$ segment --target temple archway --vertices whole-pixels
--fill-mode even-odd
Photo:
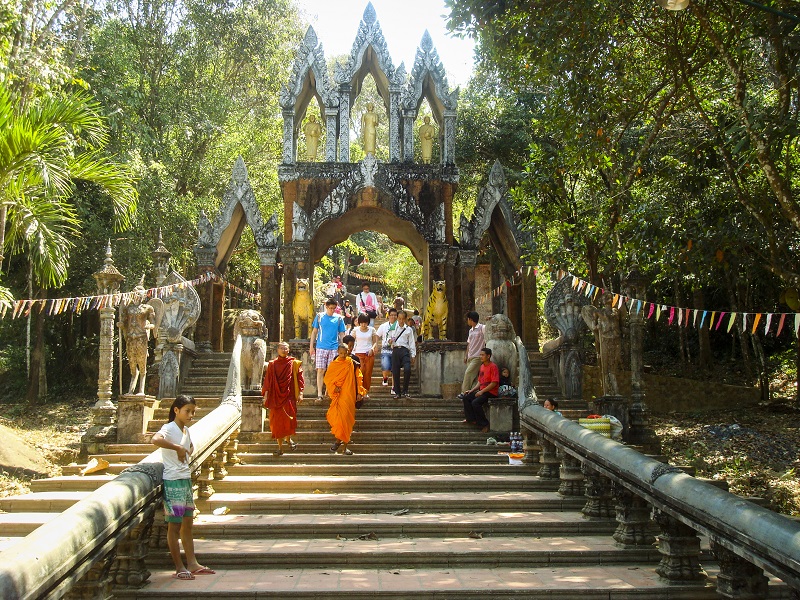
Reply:
[[[458,187],[459,171],[454,162],[458,90],[450,91],[443,66],[428,33],[424,34],[409,75],[402,64],[395,69],[372,4],[368,3],[348,60],[335,64],[333,82],[328,78],[323,49],[313,29],[309,28],[297,54],[290,78],[280,95],[284,125],[282,164],[277,168],[283,200],[283,233],[278,235],[274,215],[263,228],[247,209],[255,204],[243,164],[237,164],[224,207],[214,226],[201,224],[197,252],[199,269],[223,273],[231,252],[247,223],[255,230],[261,265],[262,308],[272,342],[278,339],[281,306],[284,332],[294,332],[293,300],[299,278],[313,284],[314,264],[329,248],[357,231],[376,230],[409,247],[423,267],[424,308],[433,281],[444,280],[447,286],[449,341],[465,340],[464,313],[476,307],[476,263],[489,243],[496,258],[486,276],[491,287],[498,281],[515,280],[505,305],[493,301],[487,311],[506,312],[525,341],[537,348],[535,278],[521,277],[521,256],[530,249],[511,209],[501,164],[494,164],[487,185],[480,190],[472,220],[462,219],[457,236],[453,224],[453,197]],[[388,160],[383,162],[367,150],[363,160],[350,162],[350,122],[353,104],[368,74],[373,79],[387,111],[389,127]],[[297,143],[302,120],[315,99],[325,120],[325,150],[321,161],[297,160]],[[432,164],[414,162],[415,129],[422,102],[428,103],[436,128],[437,162]],[[219,291],[207,294],[203,304],[213,312],[198,327],[199,334],[209,339],[203,346],[218,349]],[[235,172],[245,173],[244,182]]]

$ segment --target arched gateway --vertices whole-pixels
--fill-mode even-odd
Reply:
[[[331,246],[361,230],[375,230],[408,247],[423,266],[425,299],[434,280],[447,281],[448,322],[461,323],[465,312],[476,308],[476,288],[493,290],[519,269],[524,240],[509,205],[502,165],[493,165],[487,186],[480,191],[472,220],[462,219],[457,237],[453,230],[452,202],[460,176],[454,160],[458,90],[450,91],[443,66],[426,30],[409,76],[402,63],[395,69],[372,4],[367,5],[347,63],[336,65],[333,83],[329,78],[323,50],[311,26],[299,48],[289,83],[280,92],[283,120],[283,160],[278,170],[284,205],[284,228],[280,233],[275,214],[265,222],[258,209],[243,160],[237,159],[222,208],[213,224],[201,213],[198,242],[195,248],[199,271],[223,273],[245,225],[252,227],[260,256],[262,308],[272,342],[279,338],[281,281],[284,289],[283,315],[284,331],[293,332],[292,302],[298,278],[313,281],[313,266]],[[372,153],[359,162],[350,162],[350,122],[353,104],[368,73],[373,77],[384,107],[382,119],[389,124],[388,140],[379,141],[388,148],[389,162],[378,161]],[[538,339],[535,278],[529,273],[486,306],[485,312],[506,312],[526,342],[535,347]],[[210,283],[201,295],[203,308],[196,334],[199,350],[221,350],[224,286]],[[297,141],[310,102],[317,101],[325,129],[322,162],[298,161]],[[427,100],[434,118],[440,159],[438,164],[414,163],[414,133],[422,100]],[[450,340],[461,341],[466,335],[464,327],[449,328]],[[487,269],[478,269],[479,255],[492,257]]]

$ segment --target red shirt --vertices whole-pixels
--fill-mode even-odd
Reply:
[[[496,382],[498,385],[487,393],[491,396],[497,396],[498,392],[500,377],[498,365],[490,361],[488,364],[481,364],[478,378],[479,388],[481,391],[492,382]]]

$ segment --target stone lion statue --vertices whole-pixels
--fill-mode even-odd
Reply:
[[[234,325],[234,341],[240,334],[242,338],[241,361],[241,375],[242,389],[261,389],[263,370],[267,352],[267,344],[263,338],[266,333],[265,322],[261,314],[257,310],[247,309],[239,312]]]
[[[424,318],[422,323],[423,339],[433,339],[433,326],[438,326],[438,339],[443,340],[447,338],[447,326],[448,304],[446,296],[446,283],[443,281],[434,281],[432,291],[425,311]]]
[[[484,332],[485,346],[492,350],[492,361],[501,369],[505,367],[509,368],[511,381],[516,381],[519,362],[516,346],[514,342],[516,335],[513,325],[508,317],[503,314],[494,314],[485,324]]]
[[[314,306],[308,279],[297,279],[295,295],[292,303],[294,316],[295,339],[308,339],[310,336],[313,320],[315,316]],[[305,325],[305,336],[303,336],[303,325]]]

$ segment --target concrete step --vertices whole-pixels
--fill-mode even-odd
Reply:
[[[436,566],[462,569],[468,567],[493,568],[509,567],[528,568],[552,565],[592,565],[658,563],[661,556],[655,547],[644,549],[619,549],[610,535],[600,536],[542,537],[524,536],[487,536],[476,539],[467,535],[456,537],[382,537],[376,534],[376,540],[362,540],[341,535],[339,539],[295,538],[290,541],[283,539],[243,539],[212,538],[195,540],[195,551],[216,568],[234,568],[246,564],[250,568],[268,569],[309,566],[315,568],[373,567],[378,568],[429,568]],[[148,556],[148,564],[157,565],[169,561],[165,553],[153,553]]]
[[[287,539],[300,537],[331,538],[338,536],[350,538],[372,532],[382,537],[389,536],[466,536],[472,532],[478,532],[485,536],[603,535],[608,536],[616,529],[616,523],[610,520],[585,520],[579,512],[565,513],[541,510],[528,512],[475,512],[429,513],[416,511],[398,515],[390,513],[338,514],[297,513],[291,514],[230,514],[219,516],[203,511],[195,518],[193,530],[195,538],[249,539],[254,538]],[[59,512],[20,512],[16,513],[0,513],[0,526],[5,536],[24,536],[58,516]]]
[[[428,430],[386,431],[361,431],[357,421],[351,441],[355,443],[365,443],[382,446],[375,449],[375,451],[396,451],[395,444],[407,444],[411,443],[420,444],[449,444],[466,443],[483,444],[490,435],[482,433],[473,426],[465,424],[462,431],[447,431],[443,432],[432,428]],[[320,428],[315,431],[308,431],[300,430],[297,435],[297,441],[305,444],[333,442],[333,438],[330,433],[329,425],[325,431]],[[249,439],[261,441],[271,440],[271,435],[268,431],[254,434]],[[153,433],[159,430],[163,423],[151,421],[148,427],[148,432]]]
[[[311,476],[315,475],[332,476],[404,474],[405,475],[441,474],[454,475],[485,475],[504,474],[509,471],[518,474],[535,475],[539,469],[539,465],[525,466],[514,466],[506,464],[406,464],[402,463],[388,464],[369,464],[337,461],[331,464],[310,465],[301,463],[286,463],[283,458],[290,453],[286,452],[285,456],[277,457],[271,454],[262,454],[259,463],[240,464],[227,467],[229,475],[300,475]],[[117,475],[131,464],[112,464],[101,474],[108,475]],[[62,475],[66,476],[79,475],[82,465],[62,467]]]
[[[584,498],[563,498],[552,491],[498,492],[486,491],[430,492],[358,493],[327,493],[324,489],[316,493],[296,494],[260,493],[254,492],[242,493],[220,492],[214,483],[216,492],[207,500],[199,502],[198,506],[202,512],[208,513],[218,508],[227,507],[232,513],[226,516],[248,514],[289,514],[318,513],[339,514],[390,513],[405,509],[411,511],[437,514],[443,512],[448,513],[465,506],[477,513],[527,511],[579,511],[585,504]]]
[[[469,439],[461,437],[457,434],[442,434],[432,439],[429,434],[415,434],[413,439],[411,434],[382,434],[373,432],[367,434],[359,433],[352,438],[349,448],[356,453],[380,453],[385,452],[395,454],[434,453],[467,453],[495,454],[499,451],[508,451],[508,447],[489,446],[484,443],[488,434],[479,434]],[[300,450],[305,453],[316,454],[327,454],[334,440],[330,433],[321,433],[301,432],[294,438],[300,445]],[[268,432],[253,434],[252,442],[239,444],[239,452],[260,453],[272,453],[275,449],[275,443]],[[453,442],[440,439],[452,435]]]
[[[289,568],[268,570],[235,568],[217,570],[216,576],[198,576],[194,581],[180,581],[173,578],[171,570],[154,573],[146,588],[115,590],[115,597],[134,600],[173,600],[178,597],[226,599],[231,598],[255,600],[275,598],[296,600],[343,599],[370,600],[377,598],[386,599],[440,600],[445,599],[514,599],[539,600],[557,598],[565,600],[646,600],[716,600],[714,570],[710,569],[713,578],[688,585],[674,585],[661,581],[650,563],[627,563],[619,565],[596,565],[560,566],[556,563],[532,568],[504,567],[491,568],[473,567],[466,569],[444,567],[407,569],[393,568],[362,568],[358,563],[345,568]]]
[[[214,489],[219,492],[244,492],[313,493],[316,489],[329,493],[349,493],[368,492],[378,494],[399,492],[496,491],[554,490],[558,488],[558,480],[546,480],[528,475],[513,475],[511,471],[507,474],[483,475],[479,477],[459,474],[405,475],[377,475],[373,476],[353,475],[343,476],[327,475],[247,475],[229,474],[222,480],[213,482]],[[63,476],[31,481],[31,490],[35,492],[76,491],[93,491],[112,480],[115,476],[109,475]]]

